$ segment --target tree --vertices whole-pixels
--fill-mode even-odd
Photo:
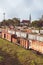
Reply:
[[[37,20],[39,21],[33,21],[31,24],[31,26],[41,28],[43,25],[43,21],[41,20]]]

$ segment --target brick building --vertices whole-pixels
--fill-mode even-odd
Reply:
[[[42,34],[38,34],[38,32],[39,31],[33,30],[29,30],[29,28],[27,32],[26,30],[25,32],[20,30],[8,29],[2,29],[2,38],[3,38],[9,41],[19,45],[27,49],[32,49],[39,52],[43,54],[43,35]],[[34,31],[37,32],[37,33],[34,33]],[[33,31],[33,33],[31,32]]]

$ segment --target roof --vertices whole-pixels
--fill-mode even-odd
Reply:
[[[14,29],[14,26],[12,25],[9,26],[10,29]]]
[[[22,23],[30,23],[30,20],[22,20]]]

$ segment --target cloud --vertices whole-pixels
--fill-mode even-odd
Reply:
[[[0,20],[3,20],[3,12],[7,13],[6,14],[6,19],[16,17],[23,19],[29,19],[29,16],[30,12],[32,16],[32,20],[34,20],[40,18],[40,17],[43,13],[43,0],[0,0]]]

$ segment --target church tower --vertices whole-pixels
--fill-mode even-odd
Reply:
[[[5,20],[5,13],[3,13],[3,20]]]
[[[30,24],[31,22],[31,13],[29,16]]]

